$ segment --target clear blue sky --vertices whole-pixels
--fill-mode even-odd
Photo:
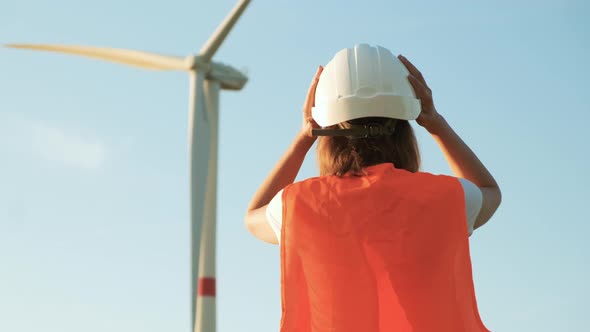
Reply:
[[[424,73],[433,90],[437,107],[496,177],[503,191],[503,204],[488,225],[476,231],[470,240],[477,296],[483,320],[492,331],[582,331],[588,327],[586,299],[590,296],[590,252],[587,239],[590,231],[587,203],[590,196],[589,122],[590,6],[584,1],[462,1],[316,1],[254,0],[217,54],[215,59],[248,69],[250,81],[241,92],[225,92],[221,95],[218,226],[218,331],[277,331],[280,317],[279,247],[258,242],[243,228],[243,216],[250,197],[299,129],[301,108],[307,87],[318,64],[326,64],[337,50],[362,42],[382,45],[411,59]],[[153,72],[75,57],[0,49],[0,331],[190,331],[187,133],[188,81],[186,73]],[[46,42],[131,48],[183,56],[198,51],[235,1],[1,0],[0,42]],[[441,153],[424,130],[417,129],[426,172],[451,174]],[[303,166],[300,178],[317,175],[313,153]]]

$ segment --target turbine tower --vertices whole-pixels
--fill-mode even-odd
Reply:
[[[233,67],[211,61],[214,55],[251,0],[240,0],[201,49],[197,55],[190,55],[185,58],[155,54],[132,50],[96,47],[37,44],[10,44],[6,47],[57,52],[89,57],[154,70],[177,70],[190,72],[189,131],[191,248],[191,317],[194,332],[214,332],[216,328],[215,271],[217,167],[218,135],[218,119],[219,93],[221,89],[232,90],[240,90],[247,83],[247,77],[242,73]]]

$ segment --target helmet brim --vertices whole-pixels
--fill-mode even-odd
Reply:
[[[421,111],[420,100],[413,97],[390,95],[377,95],[369,97],[347,97],[325,102],[316,101],[316,106],[312,108],[312,117],[319,126],[326,127],[331,126],[339,123],[365,117],[384,117],[405,120],[415,120],[419,115]]]

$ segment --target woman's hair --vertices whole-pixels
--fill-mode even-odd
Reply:
[[[338,124],[329,128],[349,129],[352,125],[362,125],[378,123],[384,126],[395,126],[394,134],[374,137],[360,138],[351,138],[343,136],[321,136],[318,141],[317,152],[317,159],[321,175],[333,175],[342,176],[348,173],[359,176],[364,174],[362,168],[382,163],[393,163],[395,167],[417,173],[420,167],[420,155],[417,141],[410,123],[406,120],[400,120],[378,117],[372,117],[353,120]]]

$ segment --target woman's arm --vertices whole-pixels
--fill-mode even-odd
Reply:
[[[501,192],[498,185],[493,177],[471,149],[463,141],[442,116],[435,109],[432,97],[432,92],[428,86],[419,70],[408,60],[400,54],[399,59],[403,62],[410,73],[408,80],[412,85],[417,96],[421,101],[422,111],[416,121],[430,133],[441,149],[455,176],[467,179],[479,187],[482,193],[482,207],[474,225],[474,229],[480,227],[488,221],[501,203]]]
[[[441,115],[435,131],[429,131],[441,149],[447,161],[455,176],[464,178],[472,182],[479,187],[482,193],[482,207],[474,225],[474,229],[480,227],[490,219],[501,203],[501,192],[498,185],[493,177],[471,149],[463,141],[455,132]]]
[[[298,133],[296,137],[287,150],[280,159],[254,195],[248,207],[245,219],[245,223],[248,230],[259,239],[269,243],[278,244],[278,239],[267,221],[265,212],[268,204],[277,193],[286,186],[293,183],[308,151],[313,144],[313,140],[308,137],[303,133]]]
[[[323,68],[320,66],[317,71],[311,84],[303,108],[303,123],[301,129],[287,150],[280,159],[254,195],[248,207],[245,218],[245,223],[247,228],[254,236],[263,241],[275,244],[278,244],[278,239],[269,224],[266,218],[266,207],[273,197],[282,189],[286,186],[294,182],[307,153],[315,141],[315,137],[311,135],[311,129],[317,126],[311,117],[311,111],[315,98],[315,92],[318,81]]]

